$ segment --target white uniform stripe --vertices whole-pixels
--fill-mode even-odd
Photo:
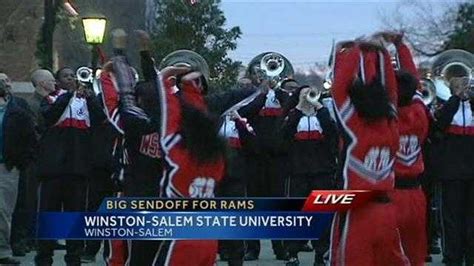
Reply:
[[[170,247],[169,247],[166,259],[164,266],[168,266],[170,262],[171,257],[173,249],[174,249],[174,246],[176,242],[174,239],[173,241],[171,241]]]
[[[341,244],[340,242],[341,250],[340,248],[341,256],[341,265],[343,266],[346,264],[345,259],[345,252],[347,241],[348,232],[349,228],[350,218],[351,210],[347,211],[344,223],[344,226],[341,238]]]

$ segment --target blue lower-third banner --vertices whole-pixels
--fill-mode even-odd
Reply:
[[[317,239],[330,225],[333,213],[275,212],[201,212],[144,212],[90,213],[68,212],[47,212],[39,213],[38,219],[37,238],[42,239],[148,239],[152,240],[191,239]]]

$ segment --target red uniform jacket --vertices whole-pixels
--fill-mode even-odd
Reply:
[[[343,147],[341,164],[344,183],[344,189],[363,189],[387,191],[394,188],[394,174],[393,167],[399,140],[397,120],[393,119],[383,119],[369,123],[360,117],[351,100],[348,92],[358,73],[366,83],[371,82],[375,77],[378,69],[382,70],[382,82],[386,87],[393,106],[397,104],[396,82],[394,72],[390,61],[390,57],[386,51],[380,52],[381,56],[380,65],[377,59],[377,52],[365,52],[355,47],[343,49],[337,52],[334,73],[334,82],[332,92],[338,119],[341,125]]]
[[[410,105],[399,108],[398,112],[399,124],[400,144],[395,165],[395,173],[398,178],[417,178],[424,170],[424,163],[422,151],[422,147],[428,135],[430,119],[429,112],[427,108],[422,101],[419,95],[415,95],[413,101]],[[419,76],[410,51],[408,47],[405,44],[401,43],[397,45],[398,57],[401,69],[413,75],[418,79]]]
[[[173,86],[166,81],[164,85],[159,86],[162,110],[161,131],[161,142],[163,153],[163,157],[167,163],[161,183],[161,196],[172,197],[207,198],[214,197],[214,191],[217,184],[222,178],[224,174],[224,158],[213,163],[200,163],[192,157],[188,150],[184,147],[181,132],[182,113],[180,101],[177,95],[173,93]],[[195,98],[193,104],[205,105],[204,100],[201,96],[194,95]],[[194,88],[185,88],[184,90],[192,90]]]

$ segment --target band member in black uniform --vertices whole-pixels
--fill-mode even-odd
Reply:
[[[440,110],[436,114],[438,128],[444,130],[445,135],[442,141],[439,179],[441,183],[441,211],[443,232],[442,236],[443,260],[447,265],[462,265],[464,261],[466,265],[474,265],[474,163],[472,153],[474,146],[473,91],[468,77],[453,77],[450,82],[450,88],[453,94]]]
[[[217,197],[243,197],[247,196],[248,169],[249,159],[254,151],[252,149],[254,146],[255,137],[253,130],[244,118],[241,118],[235,110],[230,110],[223,115],[219,134],[227,140],[228,146],[225,175],[218,187],[217,192]],[[228,261],[228,265],[233,266],[242,266],[245,253],[245,244],[243,240],[223,240],[219,242],[219,251],[221,260]]]
[[[257,151],[256,156],[249,161],[248,169],[253,172],[250,175],[253,181],[248,184],[248,196],[255,197],[282,197],[285,193],[285,181],[287,177],[287,159],[285,154],[281,147],[281,138],[277,135],[284,115],[283,107],[290,96],[290,92],[287,92],[287,85],[297,82],[290,79],[284,81],[278,84],[281,80],[292,76],[293,69],[289,61],[280,54],[270,52],[261,54],[252,60],[248,71],[248,75],[254,85],[259,86],[262,91],[252,102],[247,105],[242,107],[238,112],[240,116],[247,118],[250,124],[255,131],[256,137],[256,147],[253,148]],[[247,241],[246,260],[257,260],[260,252],[260,244],[258,240]],[[287,252],[284,247],[283,241],[277,240],[273,240],[272,245],[277,260],[287,260]]]
[[[336,168],[337,140],[337,132],[335,123],[330,116],[328,111],[319,101],[321,93],[320,89],[304,86],[295,92],[293,97],[297,97],[298,101],[297,105],[286,107],[291,109],[283,124],[282,131],[282,135],[285,146],[288,151],[288,156],[290,175],[288,182],[289,197],[306,197],[310,194],[311,190],[318,189],[326,190],[330,189],[334,189],[334,175]],[[324,265],[323,256],[329,246],[329,233],[326,238],[324,236],[319,240],[313,240],[312,244],[315,250],[315,265]],[[299,265],[298,256],[301,247],[306,241],[295,240],[285,242],[289,253],[289,260],[286,265]]]

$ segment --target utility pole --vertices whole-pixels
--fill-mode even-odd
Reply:
[[[44,53],[44,61],[43,63],[45,68],[52,70],[53,64],[53,39],[54,33],[55,19],[54,0],[44,0],[44,19],[43,30],[42,35],[43,33]]]
[[[41,67],[46,68],[52,70],[53,66],[53,42],[54,32],[56,24],[56,14],[61,4],[61,0],[44,0],[44,19],[42,27],[42,34],[41,38],[42,38],[40,46],[42,47],[40,52],[41,56]]]

